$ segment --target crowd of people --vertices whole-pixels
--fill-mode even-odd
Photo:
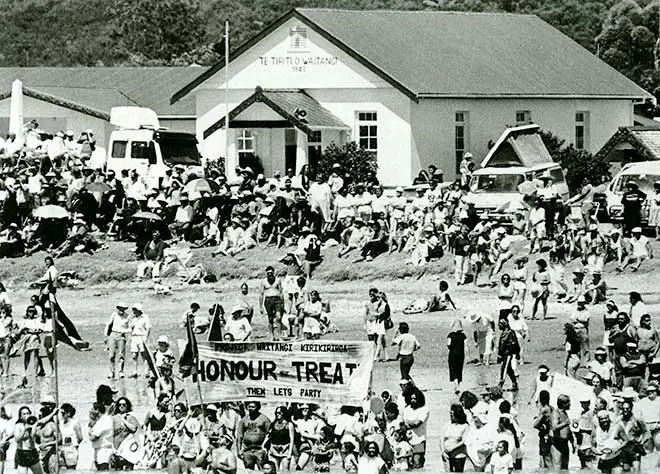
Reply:
[[[448,184],[435,166],[421,172],[409,190],[398,187],[390,196],[373,174],[358,182],[337,163],[326,174],[312,174],[308,167],[268,177],[250,168],[237,169],[235,182],[216,169],[208,169],[204,178],[190,174],[182,167],[171,167],[164,179],[154,181],[134,170],[104,171],[94,163],[102,151],[88,130],[77,141],[70,130],[48,137],[30,122],[24,143],[12,137],[0,143],[0,257],[18,257],[45,249],[55,256],[97,251],[106,239],[135,240],[139,277],[160,281],[170,248],[183,240],[193,249],[212,247],[213,258],[232,258],[254,247],[285,247],[283,276],[270,264],[254,292],[243,282],[232,303],[204,309],[194,302],[181,320],[181,332],[210,333],[217,324],[226,342],[252,342],[263,323],[269,340],[315,340],[339,330],[331,318],[331,305],[311,283],[315,269],[332,253],[351,262],[369,261],[402,252],[408,264],[421,268],[434,259],[451,260],[454,277],[439,281],[437,294],[410,302],[403,313],[449,312],[452,323],[446,338],[448,377],[455,395],[446,416],[450,420],[441,436],[440,450],[447,471],[462,472],[469,463],[479,472],[506,473],[523,468],[525,446],[537,431],[540,467],[566,469],[573,452],[582,467],[595,467],[605,473],[638,470],[644,456],[660,447],[659,363],[660,335],[639,292],[631,292],[625,308],[614,300],[605,273],[637,271],[654,256],[650,240],[643,234],[641,215],[645,196],[631,180],[622,199],[624,221],[620,228],[599,223],[593,199],[601,184],[586,184],[567,203],[562,202],[550,176],[531,177],[518,187],[523,199],[509,205],[513,221],[507,224],[478,212],[467,197],[474,164],[467,153],[460,165],[460,178]],[[360,407],[295,404],[262,407],[259,402],[188,405],[182,401],[175,368],[177,357],[166,334],[159,335],[151,352],[152,324],[141,303],[117,303],[104,328],[110,381],[146,376],[154,404],[139,420],[128,397],[119,397],[109,384],[99,386],[86,429],[82,429],[71,404],[56,405],[50,397],[42,398],[39,416],[22,406],[14,425],[0,415],[0,447],[15,443],[17,465],[38,472],[77,467],[79,445],[87,440],[93,445],[95,469],[160,468],[176,474],[204,468],[217,473],[235,473],[240,464],[266,472],[309,469],[320,473],[335,469],[366,474],[422,469],[426,464],[428,409],[424,387],[415,374],[415,356],[425,349],[414,334],[414,323],[395,322],[386,293],[370,287],[361,312],[365,338],[374,343],[374,361],[399,360],[400,391],[384,391]],[[16,316],[6,289],[0,283],[0,374],[9,375],[12,356],[23,355],[23,388],[33,376],[45,377],[44,358],[53,366],[52,294],[56,291],[58,276],[52,257],[46,257],[46,272],[22,319]],[[589,396],[555,392],[551,364],[540,364],[535,381],[521,380],[520,366],[531,362],[526,348],[532,336],[527,320],[548,319],[550,305],[561,307],[565,355],[560,372],[581,387],[587,385]],[[478,394],[463,389],[464,370],[468,366],[499,365],[499,383]],[[478,311],[451,296],[452,287],[470,284],[498,299],[492,311]],[[539,410],[532,426],[520,426],[521,390],[535,385],[529,402]],[[144,435],[147,454],[137,462],[122,449],[138,435]],[[592,316],[602,308],[604,335],[593,334]],[[569,211],[571,205],[581,209],[578,217]]]

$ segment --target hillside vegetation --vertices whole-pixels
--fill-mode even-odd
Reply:
[[[488,11],[535,14],[563,32],[650,91],[657,94],[660,80],[655,69],[656,45],[658,34],[658,2],[649,0],[203,0],[5,0],[0,16],[0,66],[106,66],[129,65],[136,66],[212,64],[219,60],[224,49],[222,42],[224,20],[230,19],[232,49],[261,30],[264,26],[295,7],[363,9]]]

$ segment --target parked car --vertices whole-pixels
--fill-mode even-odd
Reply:
[[[640,190],[645,193],[650,197],[654,191],[653,183],[660,180],[660,161],[647,161],[641,162],[631,163],[623,167],[619,173],[615,176],[608,186],[605,194],[608,217],[613,222],[620,222],[623,218],[623,207],[621,203],[621,198],[626,190],[626,185],[632,181],[636,182]],[[642,224],[646,226],[648,222],[649,206],[648,199],[642,207]]]

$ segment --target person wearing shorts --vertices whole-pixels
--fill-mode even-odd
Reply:
[[[377,288],[369,288],[369,301],[365,304],[364,321],[364,327],[369,341],[373,341],[375,344],[378,340],[378,332],[377,309],[380,301],[378,296],[379,292]]]
[[[145,364],[146,375],[149,375],[149,367],[146,361],[146,342],[151,329],[151,324],[149,318],[144,314],[142,306],[139,304],[132,305],[133,317],[130,324],[131,326],[131,336],[130,349],[135,366],[135,372],[130,376],[133,378],[138,378],[138,356],[141,355]]]
[[[284,294],[281,280],[275,276],[275,269],[271,266],[266,267],[266,277],[262,280],[261,285],[260,305],[261,313],[266,313],[268,317],[269,326],[273,340],[279,340],[281,335],[282,323],[282,318],[284,311]]]
[[[17,469],[20,468],[30,469],[35,474],[39,474],[43,473],[39,460],[38,452],[36,448],[35,433],[35,427],[36,417],[33,416],[29,407],[24,406],[19,409],[17,421],[14,430],[14,439],[16,443],[16,452],[14,457]]]

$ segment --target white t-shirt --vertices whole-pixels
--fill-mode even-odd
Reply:
[[[103,414],[89,431],[90,438],[93,439],[92,444],[95,451],[95,463],[100,464],[109,463],[110,457],[113,452],[113,420],[111,415]]]
[[[365,455],[360,458],[358,465],[358,474],[379,474],[381,469],[385,464],[383,460],[380,456],[372,457]]]
[[[415,350],[419,347],[419,343],[415,336],[409,333],[400,334],[392,340],[392,344],[395,344],[399,346],[399,355],[409,355],[413,354]]]
[[[486,472],[496,474],[508,474],[510,470],[514,468],[512,456],[508,453],[501,455],[497,452],[494,452],[491,458],[490,465],[490,469],[486,468]]]
[[[234,341],[245,341],[249,333],[251,333],[252,329],[250,324],[246,318],[241,318],[237,319],[230,318],[225,325],[225,330],[234,337]]]

